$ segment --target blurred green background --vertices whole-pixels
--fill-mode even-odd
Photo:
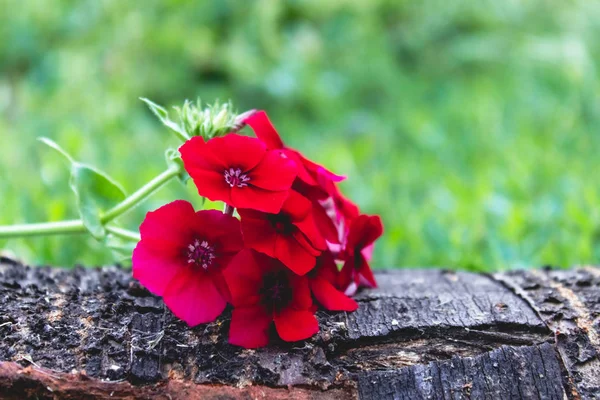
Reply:
[[[169,107],[198,96],[207,101],[232,99],[238,110],[266,108],[286,142],[337,172],[350,176],[342,189],[367,212],[381,214],[387,231],[376,247],[374,266],[436,266],[487,271],[552,264],[598,263],[600,256],[600,2],[591,1],[440,1],[361,0],[229,1],[91,1],[0,0],[0,224],[62,220],[77,217],[68,183],[68,171],[61,157],[35,140],[39,136],[51,137],[75,156],[108,172],[131,193],[164,169],[164,149],[179,144],[138,99],[141,95]],[[0,248],[32,263],[60,265],[113,263],[113,255],[82,235],[0,241]],[[172,182],[139,208],[121,219],[123,225],[136,230],[145,212],[180,197],[199,203],[194,187]]]

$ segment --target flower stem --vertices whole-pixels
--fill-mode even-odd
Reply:
[[[37,236],[59,234],[68,234],[85,233],[87,232],[81,220],[66,220],[66,221],[39,223],[23,224],[7,226],[0,226],[0,239],[7,238],[33,236]]]
[[[66,221],[24,224],[5,226],[0,226],[0,239],[18,237],[51,235],[58,234],[69,234],[86,233],[87,230],[81,220],[66,220]],[[165,171],[101,216],[101,221],[104,225],[125,213],[140,203],[175,176],[181,172],[181,167],[175,163]],[[113,227],[106,227],[108,231],[118,236],[119,234],[111,231],[111,229],[121,229]],[[129,235],[128,239],[133,240],[139,240]]]
[[[232,216],[234,211],[234,209],[231,205],[227,204],[225,204],[223,213],[229,216]]]
[[[102,215],[101,222],[105,223],[110,221],[125,213],[140,203],[171,179],[181,172],[181,167],[175,163],[165,171],[152,180],[111,209]]]

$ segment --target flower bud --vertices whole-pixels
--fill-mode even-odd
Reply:
[[[225,134],[236,130],[236,113],[233,109],[231,102],[224,103],[216,102],[214,104],[203,107],[199,98],[195,103],[186,100],[182,107],[175,107],[181,121],[181,125],[190,136],[201,136],[207,140],[217,136],[221,136]]]

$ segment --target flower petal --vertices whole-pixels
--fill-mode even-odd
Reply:
[[[347,248],[357,248],[359,251],[374,242],[377,238],[381,236],[383,232],[383,228],[381,220],[379,216],[360,215],[352,221],[348,235],[347,242]]]
[[[297,166],[295,162],[287,157],[279,150],[272,150],[267,152],[261,162],[255,168],[248,172],[250,179],[250,184],[263,189],[274,191],[288,191],[297,175]]]
[[[327,192],[320,187],[306,184],[305,182],[299,179],[297,179],[293,182],[292,189],[298,192],[305,197],[313,201],[323,201],[327,200],[330,196]]]
[[[246,348],[254,348],[263,347],[267,345],[269,341],[269,328],[272,321],[271,315],[267,314],[263,308],[259,306],[247,307],[235,308],[232,312],[229,334],[229,343]]]
[[[339,182],[343,181],[348,178],[343,175],[338,175],[328,170],[322,166],[311,161],[303,157],[303,161],[308,170],[312,173],[316,174],[319,181],[323,179],[338,183]]]
[[[238,219],[223,213],[217,210],[202,210],[195,213],[194,230],[200,236],[212,242],[217,245],[219,253],[232,253],[240,251],[243,247],[243,241],[240,223]]]
[[[368,263],[362,254],[357,254],[355,263],[359,264],[355,266],[356,270],[357,278],[357,282],[361,287],[365,287],[376,288],[377,284],[375,278],[371,269]]]
[[[329,251],[324,251],[317,259],[317,275],[331,282],[334,286],[338,287],[339,283],[339,275],[340,273],[336,264],[334,255]]]
[[[324,169],[320,169],[318,172],[318,176],[319,186],[329,194],[333,200],[337,215],[339,221],[342,218],[346,219],[346,225],[348,225],[350,221],[358,216],[360,212],[357,206],[344,196],[331,177],[326,173]]]
[[[284,203],[281,211],[290,216],[293,223],[300,221],[304,219],[311,213],[312,209],[312,205],[310,201],[299,193],[293,190],[289,190],[289,194]]]
[[[161,296],[173,278],[185,267],[176,259],[155,251],[147,246],[145,241],[141,240],[133,251],[132,262],[133,277],[154,294]]]
[[[171,282],[164,293],[163,298],[165,303],[177,317],[186,322],[189,326],[193,326],[214,321],[222,312],[226,305],[226,300],[217,288],[208,274],[192,272],[192,269],[185,269],[176,276]]]
[[[218,270],[218,272],[210,274],[213,282],[218,291],[223,297],[227,303],[231,303],[231,294],[228,285],[222,272]]]
[[[290,269],[295,273],[299,275],[304,275],[315,266],[316,257],[312,255],[292,237],[288,236],[278,235],[275,242],[275,253],[274,257],[281,261],[284,265]]]
[[[263,159],[267,150],[265,144],[260,140],[252,137],[239,135],[240,134],[231,133],[224,136],[212,138],[206,144],[207,148],[217,157],[221,160],[222,165],[226,168],[239,168],[244,172],[248,172],[257,166]]]
[[[313,186],[317,184],[316,180],[310,173],[306,168],[303,162],[304,157],[297,151],[289,148],[286,148],[282,150],[287,157],[292,160],[297,164],[298,172],[297,170],[298,175],[298,179],[299,179],[309,185]]]
[[[262,284],[263,274],[263,266],[259,264],[260,259],[256,257],[254,251],[246,249],[236,255],[229,264],[227,268],[223,271],[223,275],[227,283],[231,296],[231,302],[235,307],[253,305],[259,301],[259,292]]]
[[[162,250],[164,254],[168,253],[173,254],[181,248],[186,246],[193,232],[193,228],[189,221],[194,218],[195,212],[192,205],[188,202],[183,200],[176,200],[161,207],[154,211],[148,212],[140,227],[140,234],[143,241],[151,240],[154,246],[158,247]]]
[[[185,169],[191,177],[197,189],[199,195],[207,198],[212,201],[222,201],[229,204],[231,203],[231,188],[225,180],[223,173],[186,166]]]
[[[365,259],[365,260],[369,261],[372,259],[374,248],[374,243],[371,244],[367,246],[362,249],[361,253]]]
[[[281,339],[289,342],[303,340],[315,335],[319,330],[318,322],[314,315],[309,311],[305,310],[295,310],[288,308],[279,313],[274,316],[275,327]]]
[[[309,279],[305,276],[298,276],[290,273],[290,284],[293,296],[291,305],[294,309],[299,310],[306,310],[310,308],[313,304],[309,285]]]
[[[323,236],[328,242],[338,244],[340,243],[338,230],[333,220],[327,213],[326,209],[322,205],[315,201],[313,204],[313,214],[314,222],[319,231],[323,233]]]
[[[241,217],[241,227],[244,239],[244,242],[246,246],[273,257],[275,256],[275,245],[277,233],[271,224],[268,220],[254,217],[261,215],[257,213],[249,210],[238,209]]]
[[[339,287],[343,290],[346,295],[353,295],[359,287],[355,281],[355,269],[354,264],[350,261],[346,261],[343,266],[340,272],[339,279]]]
[[[319,250],[323,250],[327,249],[327,244],[321,233],[321,230],[317,228],[313,215],[309,215],[302,220],[298,221],[294,223],[297,228],[303,233],[310,242],[314,248]]]
[[[338,290],[328,281],[320,277],[318,277],[310,280],[310,286],[313,294],[319,303],[326,309],[332,311],[354,311],[358,308],[358,304],[353,300]]]
[[[249,186],[240,188],[236,187],[231,188],[231,205],[236,208],[254,209],[263,212],[275,214],[279,213],[288,195],[288,191],[272,191],[249,185]]]
[[[251,115],[243,121],[245,123],[251,126],[257,137],[265,143],[269,149],[280,149],[284,147],[284,145],[279,135],[267,115],[266,112],[261,110]]]
[[[316,257],[320,255],[324,249],[323,250],[315,248],[312,244],[307,238],[305,234],[300,231],[301,230],[296,229],[295,232],[292,233],[292,237],[311,255]]]
[[[216,172],[221,173],[228,166],[220,159],[219,155],[212,151],[201,136],[195,136],[185,142],[179,149],[185,168],[188,172],[192,169],[196,169]]]

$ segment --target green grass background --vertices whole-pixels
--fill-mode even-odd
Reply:
[[[75,156],[108,172],[131,193],[164,169],[164,149],[178,143],[137,98],[142,95],[166,106],[180,105],[184,99],[232,100],[239,110],[266,108],[286,142],[337,172],[350,176],[342,189],[368,213],[382,215],[386,231],[376,247],[375,267],[434,266],[485,271],[553,264],[597,263],[600,257],[600,3],[593,1],[298,0],[218,1],[0,0],[0,224],[53,221],[77,217],[63,159],[35,140],[39,136],[51,137]],[[113,255],[91,239],[70,236],[3,240],[0,248],[30,262],[67,266],[81,263],[91,265],[113,263]],[[178,197],[200,203],[190,182],[187,188],[174,181],[120,222],[135,230],[146,212]]]

